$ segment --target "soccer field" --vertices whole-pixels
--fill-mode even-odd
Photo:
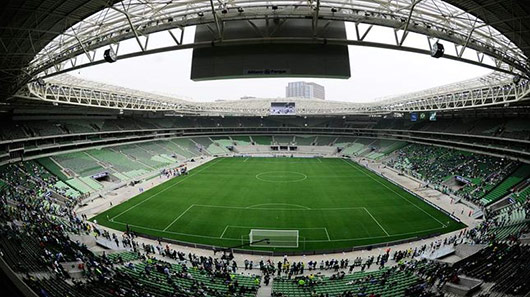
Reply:
[[[217,158],[190,171],[189,175],[174,178],[100,214],[94,218],[99,224],[123,231],[127,225],[136,232],[188,242],[228,247],[248,243],[250,229],[298,230],[299,244],[297,248],[258,248],[277,251],[312,251],[337,249],[392,241],[448,232],[465,227],[406,191],[351,161],[342,159],[308,158]]]

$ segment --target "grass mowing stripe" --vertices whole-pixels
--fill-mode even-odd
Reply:
[[[423,212],[435,220],[439,223],[444,227],[446,227],[446,225],[417,205],[404,197],[393,189],[392,189],[377,179],[372,176],[368,174],[362,170],[353,165],[349,162],[343,159],[341,159],[352,167],[361,172],[375,181],[382,185],[386,188],[393,192],[406,201],[422,211]]]
[[[212,164],[209,165],[211,166],[204,167],[200,170],[198,172],[197,170],[195,174],[190,174],[177,182],[171,185],[152,195],[138,203],[132,206],[115,216],[110,219],[112,221],[116,218],[131,210],[145,202],[158,195],[179,184],[209,167],[213,166],[213,165],[218,163],[223,159],[218,159],[220,160]],[[191,170],[190,170],[190,171],[194,172]]]

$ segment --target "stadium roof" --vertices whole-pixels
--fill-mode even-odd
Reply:
[[[17,80],[28,65],[42,49],[58,36],[77,23],[110,5],[118,2],[121,0],[67,0],[7,0],[1,2],[0,7],[0,95],[3,99],[14,92],[18,86]]]
[[[322,1],[318,0],[305,2],[285,1],[220,1],[216,3],[204,0],[196,1],[128,0],[124,1],[52,0],[39,1],[28,0],[24,1],[6,1],[1,4],[0,33],[0,95],[4,99],[9,97],[38,75],[46,77],[102,62],[101,48],[113,46],[119,57],[124,58],[156,52],[201,46],[196,44],[183,44],[174,30],[182,30],[187,26],[205,23],[219,26],[220,19],[224,21],[245,19],[249,20],[274,16],[285,18],[298,18],[312,16],[316,22],[320,19],[349,21],[370,26],[363,30],[356,26],[357,40],[334,41],[338,43],[364,45],[405,50],[427,54],[428,50],[406,46],[406,35],[410,32],[426,35],[428,40],[443,40],[454,44],[454,55],[446,53],[446,57],[510,73],[518,73],[528,76],[530,49],[530,32],[529,23],[530,1],[502,0],[445,1],[437,0]],[[364,39],[374,24],[393,28],[395,33],[390,39],[395,39],[394,45],[389,40],[368,43]],[[152,33],[168,31],[177,43],[164,49],[149,49],[147,43]],[[135,38],[139,46],[138,52],[121,56],[118,50],[120,41]],[[473,60],[463,57],[464,49],[476,50],[477,58]],[[484,62],[484,54],[493,58],[496,64],[487,66]],[[388,100],[385,108],[396,109],[397,105]],[[230,8],[229,12],[221,15],[217,12],[223,7]],[[305,43],[322,42],[316,39],[299,41]],[[235,7],[245,7],[245,13],[238,13]],[[81,66],[78,57],[83,57],[87,62]],[[280,9],[271,11],[271,4],[278,5]],[[473,88],[473,85],[459,84],[464,88]],[[415,97],[406,95],[407,100],[418,97],[416,92]],[[404,98],[400,96],[397,101],[403,103]],[[36,90],[35,82],[30,89]],[[448,91],[442,88],[442,93]]]
[[[64,74],[52,77],[44,84],[34,81],[28,84],[27,88],[15,96],[25,99],[35,99],[56,104],[67,104],[83,106],[91,106],[125,110],[160,111],[170,111],[180,114],[211,115],[267,116],[272,102],[296,102],[296,115],[338,115],[361,114],[384,114],[394,112],[434,111],[484,107],[496,105],[516,103],[529,99],[530,85],[527,80],[523,80],[516,84],[511,82],[509,75],[503,73],[495,72],[486,76],[412,93],[382,99],[369,103],[354,103],[314,99],[292,98],[262,98],[239,100],[230,100],[214,102],[195,102],[169,96],[150,93],[87,80]]]
[[[512,0],[444,0],[449,3],[471,14],[476,16],[482,20],[487,24],[493,27],[508,38],[524,52],[526,57],[530,57],[530,1]]]

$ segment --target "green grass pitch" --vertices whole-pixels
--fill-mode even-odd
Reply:
[[[94,218],[102,225],[124,231],[127,223],[136,232],[188,242],[228,247],[248,242],[250,229],[299,230],[299,248],[264,248],[277,251],[312,251],[338,249],[418,237],[457,230],[465,226],[381,177],[351,161],[342,159],[304,158],[235,158],[218,158],[190,171],[189,175],[174,178],[100,214]]]

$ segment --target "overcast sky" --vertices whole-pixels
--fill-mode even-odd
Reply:
[[[213,101],[217,99],[238,99],[243,96],[251,96],[263,98],[285,97],[285,87],[289,81],[304,81],[313,82],[323,85],[326,91],[326,99],[331,100],[358,102],[372,101],[377,98],[396,95],[465,80],[490,73],[489,69],[446,59],[436,59],[426,55],[368,47],[349,46],[351,78],[347,79],[274,78],[240,79],[195,82],[190,80],[191,58],[192,50],[180,50],[118,61],[112,64],[107,63],[82,69],[71,74],[89,79],[139,90],[173,95],[178,97],[200,101]],[[425,37],[410,34],[404,45],[419,45],[428,47]],[[394,34],[386,29],[373,28],[366,40],[375,40],[385,34]],[[130,40],[120,46],[120,54],[134,50],[137,45],[134,40]],[[168,44],[169,40],[161,37],[150,39],[150,43]],[[193,39],[193,30],[188,30],[184,38],[189,41]],[[353,32],[351,25],[347,25],[347,32],[350,37]]]

